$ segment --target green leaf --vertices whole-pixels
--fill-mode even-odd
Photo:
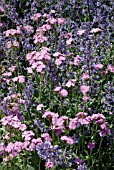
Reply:
[[[28,164],[27,165],[27,169],[30,170],[35,170],[33,167]]]

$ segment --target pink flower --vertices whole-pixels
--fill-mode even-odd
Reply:
[[[13,41],[13,46],[15,47],[19,47],[19,42],[17,41]]]
[[[53,167],[54,165],[54,163],[49,160],[47,160],[49,161],[45,163],[46,168],[50,168],[49,169]]]
[[[51,136],[47,133],[44,133],[40,136],[43,137],[45,141],[52,142],[52,140]]]
[[[70,86],[74,87],[76,82],[76,80],[74,79],[72,79],[70,80],[66,83],[67,88],[68,87],[72,87]]]
[[[23,29],[27,31],[29,33],[33,33],[34,31],[33,27],[30,25],[25,25],[27,26],[23,26]]]
[[[3,73],[2,76],[6,77],[10,77],[12,74],[12,72],[5,72],[7,73]]]
[[[39,20],[40,17],[41,19],[42,14],[41,13],[37,13],[35,14],[30,18],[35,21]]]
[[[8,49],[11,48],[12,44],[11,41],[8,41],[6,44],[6,45]]]
[[[83,100],[86,102],[89,102],[90,100],[90,96],[83,96]]]
[[[28,73],[33,73],[33,71],[31,67],[28,67],[26,68]]]
[[[77,114],[75,115],[79,117],[77,118],[84,118],[89,114],[85,112],[80,112]]]
[[[75,58],[74,56],[74,60],[73,64],[77,66],[80,64],[80,60],[81,60],[78,54]]]
[[[71,44],[73,40],[72,38],[68,38],[70,39],[66,40],[66,44],[68,45],[72,45]]]
[[[100,64],[96,64],[94,67],[96,70],[104,68],[103,67],[103,65],[99,63]]]
[[[78,118],[70,118],[69,125],[69,129],[72,130],[76,129],[76,128],[80,127],[80,123],[78,122]]]
[[[65,24],[65,22],[66,22],[64,18],[57,18],[58,25],[59,24]]]
[[[37,110],[39,111],[40,109],[41,111],[44,106],[43,104],[39,104],[36,109]]]
[[[83,85],[80,87],[80,91],[84,94],[89,91],[89,86]]]
[[[107,135],[107,134],[105,130],[101,130],[99,133],[100,137],[103,137]]]
[[[54,89],[55,92],[59,92],[61,89],[61,87],[59,86]]]
[[[89,74],[83,74],[81,78],[84,80],[86,80],[90,78]]]
[[[25,76],[18,76],[18,80],[20,83],[24,83],[25,81]]]
[[[53,25],[54,24],[57,22],[57,19],[53,18],[50,18],[46,20],[48,22]]]
[[[114,73],[114,66],[110,64],[107,66],[108,71],[111,71],[109,72]]]
[[[8,68],[11,72],[14,72],[16,67],[17,66],[10,66],[12,67]]]
[[[62,64],[63,63],[62,60],[58,59],[56,59],[55,62],[56,65],[58,66]]]
[[[61,140],[64,141],[66,141],[67,144],[72,144],[70,145],[74,144],[74,140],[70,137],[66,136],[61,136]]]
[[[3,13],[4,12],[4,8],[0,5],[0,13]]]
[[[89,32],[93,33],[97,33],[102,32],[102,30],[98,28],[94,28]]]
[[[89,142],[87,146],[89,149],[94,149],[95,147],[95,143],[91,142]]]
[[[22,133],[22,137],[26,140],[24,141],[28,141],[32,139],[32,138],[35,134],[34,135],[33,131],[29,130],[31,131],[25,131]]]
[[[68,96],[68,91],[64,89],[63,88],[60,92],[61,96],[65,96],[64,97]]]
[[[83,35],[86,30],[82,29],[81,29],[79,30],[78,30],[77,34],[79,35]]]

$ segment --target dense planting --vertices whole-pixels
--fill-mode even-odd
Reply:
[[[62,0],[50,0],[46,1],[40,0],[2,0],[0,7],[0,99],[0,169],[3,170],[9,169],[14,170],[41,170],[45,169],[60,170],[112,170],[114,167],[114,131],[113,127],[114,121],[114,76],[113,23],[113,2],[102,0],[97,1],[89,0]]]

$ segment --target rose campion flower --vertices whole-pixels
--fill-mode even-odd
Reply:
[[[114,66],[110,64],[107,66],[108,71],[111,71],[109,72],[114,73]]]
[[[98,28],[94,28],[89,32],[93,33],[97,33],[102,32],[102,30]]]
[[[89,91],[89,86],[83,85],[80,87],[80,91],[84,94]]]
[[[97,70],[100,69],[104,68],[103,67],[103,64],[99,64],[101,63],[97,64],[93,67]]]
[[[49,169],[53,167],[54,165],[54,163],[49,160],[45,163],[46,168],[50,168]]]
[[[91,142],[89,142],[87,146],[89,149],[94,149],[95,147],[95,143]]]
[[[63,88],[60,92],[61,96],[65,96],[64,97],[68,96],[68,91],[64,89]]]
[[[36,109],[37,111],[42,110],[42,108],[45,106],[43,104],[39,104]]]
[[[81,29],[79,30],[78,30],[77,34],[79,35],[83,35],[86,30],[82,29]]]
[[[24,83],[25,81],[25,76],[18,76],[18,80],[20,83]]]

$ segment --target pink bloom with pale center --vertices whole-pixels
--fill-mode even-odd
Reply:
[[[79,35],[83,35],[86,30],[85,29],[81,29],[79,30],[78,30],[77,34]]]
[[[89,86],[83,85],[80,87],[80,91],[84,94],[89,91]]]
[[[109,72],[114,73],[114,66],[110,64],[107,66],[108,71],[111,71]]]
[[[93,67],[97,70],[100,69],[104,68],[103,67],[103,64],[99,64],[101,63],[97,64]]]
[[[76,82],[76,80],[74,79],[72,79],[70,80],[66,83],[67,88],[68,87],[72,87],[70,86],[74,87]]]
[[[54,166],[54,163],[49,160],[45,163],[45,167],[50,169],[51,168]]]
[[[18,80],[20,83],[24,83],[25,81],[25,76],[18,76]]]
[[[94,28],[89,32],[93,33],[97,33],[102,32],[102,30],[98,28]]]
[[[81,78],[84,80],[86,80],[90,78],[89,74],[84,73]]]
[[[43,104],[39,104],[36,109],[37,110],[39,111],[40,109],[41,111],[44,106]]]
[[[63,88],[60,92],[61,96],[65,96],[64,97],[68,96],[68,91],[64,89]]]

